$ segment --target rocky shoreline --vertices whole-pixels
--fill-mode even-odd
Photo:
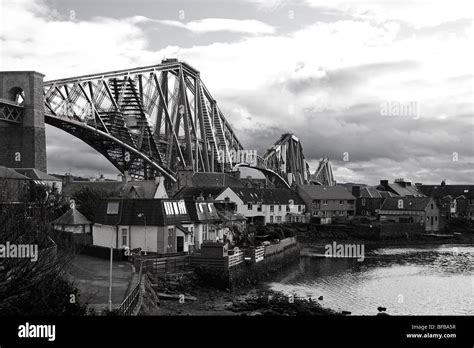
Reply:
[[[234,291],[217,289],[204,285],[192,271],[188,273],[155,275],[147,274],[144,279],[145,293],[142,306],[139,315],[149,315],[178,316],[182,315],[199,316],[234,316],[238,315],[255,316],[287,316],[304,315],[308,316],[319,315],[338,315],[350,313],[338,313],[322,306],[322,300],[311,299],[293,298],[274,291],[257,289]]]

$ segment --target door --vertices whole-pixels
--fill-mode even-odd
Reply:
[[[184,250],[184,237],[182,236],[177,236],[177,252],[183,252]]]

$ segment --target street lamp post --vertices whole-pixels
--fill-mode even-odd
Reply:
[[[147,232],[146,215],[143,213],[138,213],[138,217],[143,218],[144,220],[145,231],[144,229],[145,236],[145,243],[144,254],[147,255]]]

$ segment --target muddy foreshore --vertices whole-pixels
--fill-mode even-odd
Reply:
[[[338,315],[341,314],[323,307],[323,299],[308,299],[292,298],[273,291],[256,289],[246,290],[221,290],[204,285],[193,272],[179,274],[157,275],[146,274],[144,282],[145,294],[139,315],[179,316],[179,315],[202,316],[220,316],[245,315],[249,316],[264,315],[281,315],[285,316],[306,315]]]

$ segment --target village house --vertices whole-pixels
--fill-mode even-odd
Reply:
[[[303,200],[293,190],[284,188],[260,188],[250,187],[232,188],[228,187],[216,196],[216,200],[233,202],[237,205],[236,213],[245,216],[248,223],[253,224],[264,225],[268,223],[305,222],[305,205]]]
[[[442,217],[446,219],[449,219],[454,217],[474,220],[474,185],[448,185],[443,182],[439,185],[426,185],[418,184],[417,186],[418,190],[422,192],[427,196],[432,197],[438,205],[440,209]]]
[[[379,219],[381,223],[385,222],[406,223],[417,223],[423,226],[426,232],[438,232],[443,227],[440,224],[440,210],[433,198],[429,197],[387,197],[383,203],[379,211]]]
[[[148,253],[156,253],[160,254],[188,252],[194,243],[193,233],[182,225],[191,223],[185,202],[181,200],[165,199],[155,199],[103,199],[98,205],[93,228],[93,244],[99,246],[120,249],[125,248],[134,249],[138,248]]]
[[[174,197],[176,199],[183,199],[187,201],[198,202],[206,201],[213,204],[221,221],[223,226],[227,227],[230,232],[236,229],[242,233],[245,229],[247,220],[244,215],[237,213],[237,205],[235,202],[231,202],[229,198],[225,198],[224,200],[217,200],[217,198],[226,188],[210,186],[212,187],[185,187],[176,193]],[[227,235],[228,240],[232,240],[233,235],[229,232]]]
[[[58,193],[62,193],[62,180],[54,176],[48,174],[37,169],[33,168],[14,168],[15,171],[31,179],[34,184],[36,185],[48,187],[51,189],[56,189]]]
[[[379,210],[384,202],[385,198],[390,197],[398,197],[397,195],[389,191],[379,191],[374,187],[366,186],[368,187],[352,186],[352,195],[356,198],[355,205],[355,215],[360,217],[364,217],[376,219]]]
[[[27,203],[30,199],[30,191],[31,179],[21,174],[10,168],[0,166],[0,203]]]
[[[122,175],[122,180],[118,181],[113,180],[103,181],[73,181],[71,176],[69,175],[64,177],[63,196],[68,197],[72,197],[77,192],[84,189],[88,189],[94,191],[104,192],[114,197],[121,197],[133,199],[137,198],[156,199],[161,199],[168,198],[167,192],[165,188],[163,177],[157,177],[153,180],[142,180],[138,181],[132,180],[128,175]]]
[[[380,180],[380,184],[376,188],[380,191],[390,192],[395,195],[403,197],[426,197],[423,193],[419,191],[416,185],[412,185],[412,183],[403,179],[404,178],[400,178],[393,181],[395,182],[389,184],[388,180]]]
[[[308,213],[314,221],[314,218],[321,219],[321,223],[330,223],[334,220],[344,220],[353,218],[355,210],[355,198],[344,186],[308,185],[297,185],[297,192],[305,202]]]
[[[72,204],[72,208],[51,223],[55,232],[57,232],[58,236],[61,240],[63,245],[73,246],[74,245],[92,245],[92,222],[75,208],[74,204]]]
[[[193,239],[192,241],[194,249],[200,249],[203,242],[210,241],[214,242],[218,241],[223,242],[229,232],[228,228],[222,226],[222,220],[217,211],[217,210],[212,202],[207,202],[202,198],[195,201],[193,200],[189,200],[185,202],[190,219],[188,223],[183,223],[183,227],[187,228],[192,233]]]

